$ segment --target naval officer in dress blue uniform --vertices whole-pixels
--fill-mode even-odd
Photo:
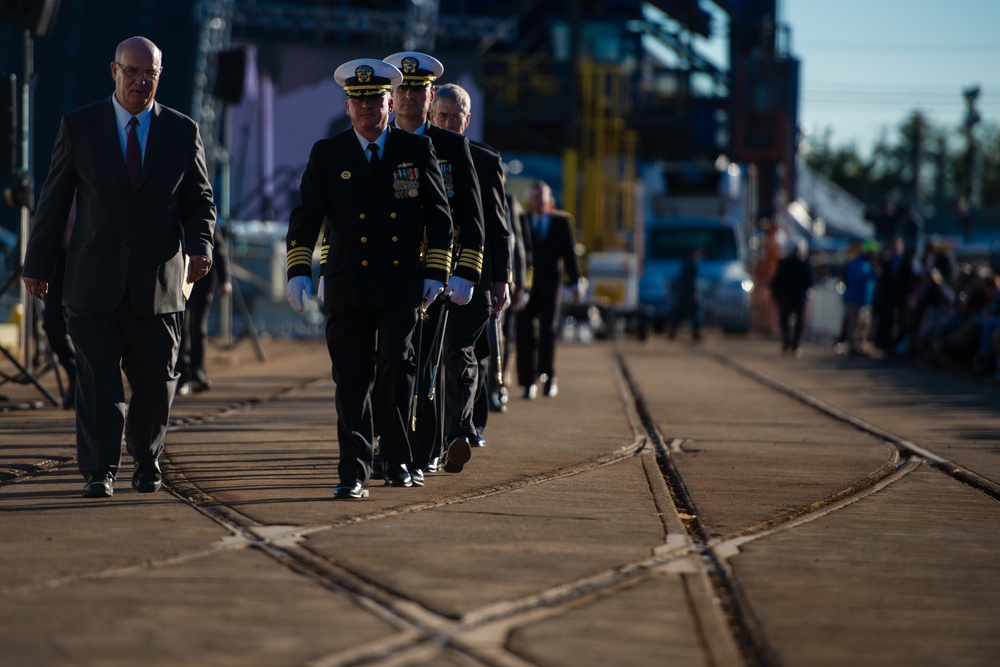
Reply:
[[[326,334],[336,388],[337,426],[340,454],[335,498],[360,499],[369,496],[374,436],[372,398],[376,364],[386,370],[387,389],[396,399],[392,413],[380,426],[382,455],[387,465],[401,465],[410,460],[407,407],[416,365],[413,341],[419,308],[428,306],[443,290],[449,278],[452,259],[452,223],[444,183],[434,149],[429,139],[389,128],[390,91],[403,77],[394,66],[377,59],[356,59],[339,66],[334,77],[348,95],[344,105],[353,127],[338,135],[318,141],[313,148],[300,186],[300,203],[291,213],[287,241],[288,300],[298,312],[312,295],[312,255],[326,218],[323,273],[324,304],[329,316]]]

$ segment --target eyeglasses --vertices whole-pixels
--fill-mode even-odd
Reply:
[[[124,65],[117,61],[115,63],[119,69],[127,78],[132,79],[136,78],[141,75],[148,80],[157,80],[159,77],[163,69],[162,67],[156,69],[142,70],[135,67]]]
[[[437,121],[443,123],[449,121],[459,123],[463,122],[467,114],[461,113],[450,114],[442,112],[438,112],[434,114]]]

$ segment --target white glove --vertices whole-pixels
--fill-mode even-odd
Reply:
[[[318,284],[316,296],[317,300],[321,303],[325,303],[325,276],[320,275]]]
[[[524,309],[528,304],[530,300],[530,295],[529,291],[525,289],[521,289],[515,304],[515,310],[520,311]]]
[[[471,301],[474,289],[474,283],[467,279],[456,276],[451,276],[445,289],[445,295],[450,299],[453,304],[460,306],[468,304]]]
[[[443,291],[445,286],[441,282],[431,279],[424,279],[422,302],[421,306],[425,309],[428,308]]]
[[[295,311],[300,313],[304,311],[304,300],[309,300],[313,299],[312,284],[311,278],[303,276],[297,276],[288,281],[287,292],[287,300]]]

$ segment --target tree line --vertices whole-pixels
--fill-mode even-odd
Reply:
[[[829,134],[804,144],[806,162],[869,206],[874,214],[890,202],[898,210],[914,210],[926,233],[974,236],[986,230],[1000,233],[1000,125],[994,122],[966,121],[959,129],[933,123],[920,110],[914,110],[893,132],[877,141],[868,155],[863,155],[856,144],[833,145]]]

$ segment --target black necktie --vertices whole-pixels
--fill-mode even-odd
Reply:
[[[130,119],[127,132],[126,153],[126,167],[129,180],[132,190],[136,190],[140,179],[142,167],[141,149],[137,135],[138,120],[134,116]]]
[[[380,162],[379,153],[379,146],[374,142],[368,144],[367,150],[371,153],[370,164],[371,171],[375,172]]]

